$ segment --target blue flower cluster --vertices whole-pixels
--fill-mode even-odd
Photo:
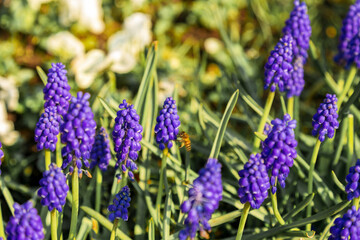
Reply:
[[[356,210],[356,206],[352,206],[344,215],[341,219],[340,217],[335,220],[334,225],[330,229],[331,236],[327,239],[330,240],[340,240],[344,239],[359,240],[360,238],[360,210]]]
[[[118,194],[116,194],[112,205],[109,205],[108,210],[110,212],[109,219],[113,222],[116,218],[120,218],[127,222],[128,218],[128,209],[130,206],[131,197],[130,196],[130,189],[128,186],[124,186],[120,191]]]
[[[193,186],[189,191],[189,199],[183,202],[181,206],[181,211],[188,214],[185,220],[185,229],[181,230],[179,234],[179,239],[184,240],[190,237],[191,239],[195,238],[196,232],[200,229],[201,235],[206,235],[211,228],[208,222],[213,212],[218,208],[220,200],[222,199],[222,191],[221,168],[221,164],[215,159],[209,158],[206,166],[199,171],[199,176],[194,180]]]
[[[286,85],[288,81],[291,77],[291,73],[293,70],[292,62],[293,58],[293,37],[289,34],[285,34],[279,41],[275,47],[271,52],[267,62],[265,66],[265,70],[264,89],[270,88],[270,91],[273,92],[276,90],[277,85],[279,89],[283,93],[286,89]]]
[[[309,43],[312,29],[311,30],[310,20],[307,11],[307,7],[305,2],[300,3],[300,0],[294,0],[294,8],[290,15],[289,19],[285,22],[286,26],[282,29],[284,34],[289,34],[294,38],[293,47],[293,53],[295,57],[300,57],[303,63],[305,63],[308,56],[307,52],[309,47]]]
[[[275,119],[271,122],[273,126],[271,131],[268,136],[265,140],[263,144],[263,148],[261,156],[264,160],[267,170],[271,170],[270,183],[272,187],[272,193],[275,193],[277,189],[276,186],[276,181],[280,182],[280,187],[285,188],[285,181],[290,171],[290,167],[292,167],[294,158],[296,158],[297,154],[296,150],[297,142],[295,138],[294,130],[296,127],[296,120],[291,120],[290,114],[286,114],[283,120],[279,119]]]
[[[255,154],[257,155],[252,154],[242,170],[238,172],[240,177],[239,182],[239,186],[238,193],[241,203],[246,204],[244,203],[249,202],[252,208],[256,209],[260,208],[260,207],[263,202],[268,196],[268,191],[270,187],[269,179],[266,167],[262,158],[260,154]]]
[[[159,145],[159,147],[162,151],[166,147],[170,149],[173,145],[172,140],[176,140],[179,132],[180,122],[179,117],[177,113],[176,101],[172,97],[168,97],[165,101],[162,109],[159,115],[156,119],[157,123],[155,127],[156,141]]]
[[[37,149],[40,150],[45,149],[43,148],[53,151],[56,149],[57,137],[60,131],[60,128],[61,116],[57,114],[57,108],[53,106],[46,107],[44,113],[42,113],[38,122],[36,125],[35,132],[35,142],[37,142]]]
[[[95,142],[93,145],[90,158],[93,160],[90,164],[90,168],[93,169],[97,164],[99,167],[102,171],[106,171],[110,161],[111,157],[109,141],[109,138],[107,133],[104,127],[101,127],[99,132],[96,136],[95,138]]]
[[[43,206],[47,206],[49,211],[56,209],[60,212],[62,212],[62,208],[66,202],[66,198],[69,188],[66,182],[66,176],[62,173],[61,169],[56,166],[53,162],[49,167],[49,169],[43,173],[43,177],[39,182],[41,187],[38,192],[38,196],[41,197],[41,203]]]
[[[44,106],[46,108],[50,106],[54,106],[57,110],[56,112],[62,116],[63,116],[67,113],[70,99],[71,99],[70,88],[66,74],[65,66],[61,63],[52,63],[52,68],[49,69],[47,83],[43,90],[45,103]]]
[[[138,123],[140,118],[136,111],[133,107],[133,105],[127,103],[125,99],[124,99],[122,104],[119,105],[120,110],[117,112],[117,116],[115,120],[114,130],[113,130],[112,134],[114,142],[114,149],[116,153],[117,161],[115,168],[117,169],[122,162],[121,168],[124,173],[127,169],[129,170],[128,175],[131,180],[135,179],[132,171],[138,170],[138,168],[135,162],[138,157],[138,153],[141,149],[140,142],[142,138],[142,133],[143,127]]]
[[[358,34],[353,37],[353,39],[349,42],[349,46],[350,50],[349,53],[349,57],[348,64],[346,65],[350,66],[353,63],[355,63],[358,69],[359,67],[360,69],[360,31]],[[359,14],[360,16],[360,11]]]
[[[360,20],[360,1],[357,0],[350,8],[346,17],[344,18],[342,27],[340,37],[338,48],[338,53],[335,57],[335,61],[340,64],[346,64],[347,67],[352,63],[354,54],[351,47],[355,42],[359,40],[352,40],[355,38],[359,38]]]
[[[62,132],[61,139],[62,143],[66,144],[62,150],[62,155],[64,159],[62,167],[64,170],[73,160],[76,165],[78,169],[79,173],[81,173],[81,168],[82,166],[81,157],[86,167],[90,167],[89,161],[91,149],[95,139],[96,123],[94,119],[94,115],[89,105],[90,94],[88,93],[83,94],[82,92],[78,92],[77,97],[73,97],[68,111],[64,116],[64,121],[60,127],[61,134]],[[73,166],[70,166],[69,170],[73,173]]]
[[[316,114],[313,116],[312,123],[313,128],[312,133],[313,137],[318,135],[318,138],[322,143],[327,135],[329,138],[333,138],[335,131],[339,126],[338,119],[337,121],[338,116],[337,111],[337,98],[335,94],[331,95],[332,94],[326,94],[326,97],[317,110]]]
[[[296,57],[294,62],[293,63],[293,67],[292,76],[288,81],[286,85],[286,90],[288,99],[289,98],[295,96],[300,96],[301,93],[305,85],[303,63],[302,57]]]
[[[32,202],[29,201],[20,206],[18,203],[14,203],[14,216],[11,216],[7,224],[6,228],[7,240],[40,240],[44,239],[44,231],[41,219],[37,211],[33,206]]]
[[[355,165],[355,166],[350,167],[349,172],[350,173],[346,176],[346,180],[347,184],[345,189],[347,194],[347,198],[349,201],[355,198],[356,198],[360,197],[360,159],[358,159]]]

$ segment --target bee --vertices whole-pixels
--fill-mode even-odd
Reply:
[[[185,132],[183,131],[179,133],[178,136],[179,139],[177,140],[181,143],[180,147],[181,149],[184,145],[186,149],[189,153],[191,150],[191,141],[189,135]]]

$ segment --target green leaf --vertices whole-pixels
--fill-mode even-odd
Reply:
[[[163,228],[163,239],[168,239],[170,234],[170,227],[171,209],[171,203],[172,199],[171,194],[171,189],[166,195],[166,197],[164,209],[164,213]]]
[[[104,100],[100,97],[98,97],[99,100],[105,109],[114,120],[116,117],[116,112],[112,107],[111,108],[109,104],[104,101],[106,100]]]
[[[149,227],[148,240],[155,240],[155,224],[153,219],[152,217],[149,221]]]
[[[284,216],[284,219],[287,223],[287,221],[295,216],[305,208],[308,204],[312,202],[313,199],[315,194],[313,193],[309,195],[300,203],[292,210],[289,212]]]
[[[345,187],[340,181],[337,177],[334,171],[330,172],[332,173],[332,178],[335,184],[338,188],[344,192],[345,192]]]
[[[301,238],[301,239],[305,237],[306,238],[312,238],[314,237],[316,232],[314,231],[289,231],[281,234],[279,234],[279,237],[287,237],[285,238],[292,237],[297,237]]]
[[[0,187],[3,195],[12,214],[13,216],[14,214],[14,207],[13,209],[14,202],[13,198],[9,190],[6,186],[3,180],[1,178],[0,180]]]
[[[89,218],[85,217],[82,220],[82,222],[76,238],[78,240],[86,240],[87,237],[92,228],[93,224],[91,220]]]
[[[216,136],[209,158],[218,158],[218,157],[220,150],[222,141],[225,133],[226,127],[227,125],[233,110],[236,104],[238,98],[239,92],[239,90],[236,90],[229,100],[219,127]]]
[[[112,230],[113,224],[107,219],[102,215],[94,210],[90,208],[85,206],[81,206],[80,209],[81,209],[87,214],[95,219],[103,226],[110,231]],[[125,240],[131,240],[131,238],[124,233],[118,228],[116,231],[116,235],[120,237],[120,239]]]
[[[47,76],[45,72],[44,72],[40,66],[37,66],[36,69],[38,74],[44,85],[48,84],[47,83]]]
[[[338,213],[348,206],[350,203],[349,201],[345,201],[338,204],[316,214],[307,218],[291,223],[287,225],[278,226],[270,229],[270,230],[257,234],[243,237],[246,240],[250,240],[265,239],[283,232],[289,229],[300,227],[310,223],[313,223],[324,219]]]
[[[211,227],[214,227],[231,221],[237,218],[241,215],[242,211],[240,210],[235,210],[235,211],[228,213],[219,217],[213,218],[209,220],[209,223]]]

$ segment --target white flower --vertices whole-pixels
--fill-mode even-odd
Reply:
[[[64,25],[68,25],[74,22],[78,22],[78,24],[93,33],[98,34],[104,31],[105,25],[103,19],[102,0],[60,0],[60,20]]]
[[[64,57],[62,58],[68,59],[84,54],[84,46],[81,41],[68,31],[64,31],[55,34],[49,37],[47,41],[47,49],[50,53],[54,55]]]

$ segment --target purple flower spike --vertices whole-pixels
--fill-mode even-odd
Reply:
[[[311,34],[311,29],[310,20],[307,11],[307,7],[304,1],[301,4],[299,0],[294,0],[294,8],[290,15],[289,19],[285,23],[286,25],[283,30],[283,34],[289,34],[293,37],[294,41],[293,45],[293,51],[294,57],[301,57],[302,63],[305,63],[308,56],[307,51],[309,47],[309,43]]]
[[[52,106],[45,108],[45,112],[41,114],[40,118],[37,124],[36,123],[35,134],[35,142],[37,142],[37,149],[39,150],[46,149],[50,149],[48,150],[53,151],[56,149],[57,137],[60,131],[60,125],[61,119],[60,115],[57,114],[57,108],[53,106]]]
[[[337,111],[337,99],[336,95],[326,94],[326,97],[317,110],[317,113],[313,116],[312,123],[313,128],[312,133],[313,137],[318,135],[318,139],[322,142],[325,140],[326,134],[329,138],[333,138],[335,131],[339,126],[338,119],[337,121],[338,116]]]
[[[10,240],[29,240],[27,239],[36,240],[40,240],[44,239],[44,231],[41,219],[37,211],[33,206],[32,202],[29,201],[22,205],[17,204],[19,203],[14,203],[14,216],[12,216],[7,224],[6,229],[7,239]]]
[[[179,117],[177,113],[177,109],[176,102],[172,97],[168,97],[165,101],[162,109],[159,115],[156,119],[157,123],[155,127],[156,141],[159,145],[159,147],[162,151],[166,147],[170,149],[173,145],[172,139],[176,141],[179,130],[180,122]]]
[[[222,199],[222,190],[223,192],[221,176],[221,164],[215,159],[209,158],[206,166],[199,171],[199,176],[193,181],[193,187],[189,191],[189,199],[183,202],[180,208],[183,213],[187,213],[187,217],[185,220],[185,229],[181,230],[179,234],[179,240],[185,240],[189,237],[194,239],[199,228],[202,236],[207,235],[207,232],[211,230],[208,220],[210,220],[212,213],[218,208],[220,200]]]
[[[55,111],[63,117],[67,112],[69,107],[69,102],[71,98],[70,89],[67,78],[66,73],[65,66],[61,63],[52,63],[52,68],[49,69],[47,83],[43,90],[44,94],[44,98],[45,102],[44,107],[45,108],[52,106],[56,107],[57,111]]]
[[[351,43],[350,43],[353,38],[359,34],[360,24],[360,1],[358,0],[356,3],[351,6],[347,15],[343,21],[338,48],[339,53],[336,57],[335,55],[335,61],[340,64],[344,64],[349,65],[350,60],[353,53],[352,52],[351,47]]]
[[[249,161],[244,165],[244,169],[239,172],[240,179],[239,180],[239,186],[238,193],[241,203],[246,204],[244,203],[249,202],[252,208],[256,209],[260,208],[260,207],[263,202],[268,196],[268,191],[270,187],[269,179],[266,167],[262,158],[260,154],[251,154]]]
[[[64,121],[60,127],[61,134],[62,132],[61,139],[62,143],[67,144],[62,148],[63,163],[62,168],[65,169],[72,161],[74,165],[69,168],[70,172],[72,172],[75,165],[78,167],[79,175],[81,172],[82,163],[80,159],[82,159],[86,167],[91,167],[88,160],[90,157],[90,153],[95,140],[96,123],[94,119],[94,115],[89,105],[90,94],[88,93],[83,94],[82,92],[78,92],[77,97],[73,97],[67,114],[64,115]]]
[[[270,91],[273,92],[276,90],[277,85],[279,89],[283,93],[286,89],[286,85],[288,81],[291,77],[291,73],[293,69],[292,63],[293,57],[293,39],[291,35],[287,34],[280,39],[275,48],[270,54],[268,61],[265,66],[265,72],[264,89],[268,89],[270,86]]]
[[[360,68],[360,33],[357,33],[349,43],[350,52],[349,53],[349,60],[347,64],[347,67],[354,63],[356,64],[357,68]],[[360,16],[360,11],[359,14]]]
[[[344,215],[342,218],[337,218],[334,222],[334,224],[330,229],[331,236],[327,239],[330,240],[340,240],[344,239],[359,240],[360,238],[360,210],[356,210],[356,206],[352,206]]]
[[[138,169],[138,168],[135,162],[138,158],[138,153],[141,149],[140,142],[142,138],[142,131],[143,129],[139,122],[140,117],[136,112],[133,105],[127,103],[125,99],[124,99],[122,104],[119,105],[120,110],[117,112],[117,116],[115,120],[114,130],[113,130],[112,134],[114,142],[114,149],[116,153],[117,161],[115,168],[116,170],[121,164],[121,168],[124,173],[127,169],[129,170],[128,175],[131,180],[134,180],[134,176],[132,172]]]
[[[91,151],[91,159],[93,160],[90,164],[90,168],[93,169],[97,164],[99,167],[102,171],[106,171],[110,161],[111,157],[109,141],[108,133],[107,135],[105,128],[101,127],[99,133],[96,135],[94,144]]]
[[[62,173],[61,169],[56,166],[56,165],[52,163],[47,171],[43,172],[43,177],[40,181],[40,185],[41,187],[38,192],[38,196],[41,197],[41,203],[43,206],[47,206],[49,211],[56,209],[60,212],[62,212],[62,208],[66,202],[66,198],[69,188],[66,182],[66,176]]]
[[[130,206],[131,197],[130,196],[130,190],[128,186],[124,186],[120,191],[118,194],[116,194],[112,205],[109,205],[108,210],[110,212],[111,212],[109,216],[110,221],[114,221],[116,218],[120,218],[127,222],[128,218],[128,209]]]
[[[288,80],[288,82],[286,86],[287,97],[289,98],[295,96],[300,96],[305,84],[304,75],[303,62],[302,57],[297,57],[293,65],[292,77]]]
[[[347,184],[345,189],[348,195],[347,194],[347,198],[349,201],[355,198],[356,198],[360,197],[360,160],[358,159],[355,166],[350,167],[349,172],[350,173],[346,176],[346,180]]]
[[[268,136],[265,140],[263,145],[263,149],[261,153],[261,156],[264,160],[267,170],[271,170],[270,183],[272,187],[272,192],[273,194],[277,191],[276,185],[277,180],[282,188],[286,187],[285,186],[285,181],[290,171],[290,169],[293,165],[293,161],[297,154],[296,150],[297,142],[295,139],[294,129],[296,128],[296,120],[291,120],[290,114],[286,114],[283,120],[279,119],[272,120],[272,129]]]

